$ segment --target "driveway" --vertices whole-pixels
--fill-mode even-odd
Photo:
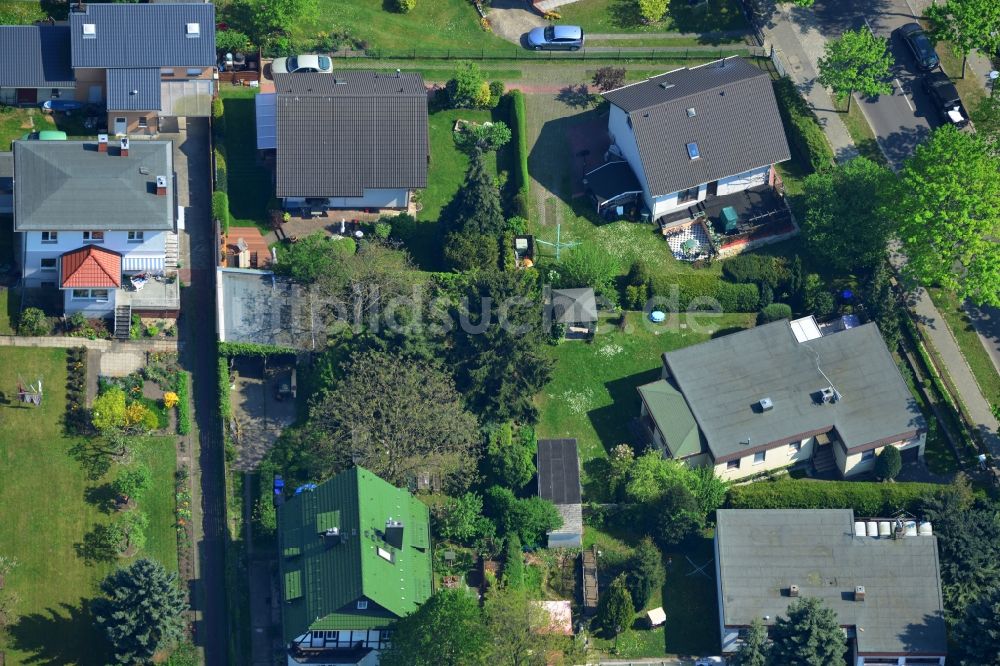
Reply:
[[[527,3],[523,0],[494,0],[487,15],[492,31],[500,37],[518,45],[522,45],[522,37],[533,28],[548,25],[547,21],[537,14],[527,9]]]
[[[918,144],[928,137],[932,128],[939,124],[932,104],[921,89],[920,77],[915,68],[912,57],[903,41],[893,34],[894,30],[904,24],[916,21],[906,0],[817,0],[812,10],[817,29],[828,39],[836,38],[846,30],[868,27],[878,36],[889,38],[891,51],[896,64],[893,69],[892,94],[862,101],[862,108],[884,153],[894,168],[898,169]]]

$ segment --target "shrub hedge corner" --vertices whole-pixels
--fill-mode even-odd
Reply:
[[[919,512],[925,500],[941,493],[947,486],[930,483],[892,483],[853,481],[821,481],[790,479],[786,478],[773,481],[760,481],[730,488],[726,504],[726,508],[743,509],[852,509],[856,517],[887,517],[901,510],[913,513]]]
[[[802,164],[808,164],[814,172],[830,167],[833,163],[834,155],[815,114],[800,94],[792,81],[787,77],[783,77],[773,82],[774,90],[780,113],[793,154],[797,154]]]

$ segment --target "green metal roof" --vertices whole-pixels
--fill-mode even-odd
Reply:
[[[404,490],[396,488],[365,469],[352,468],[308,491],[292,497],[278,508],[279,560],[284,583],[283,626],[285,640],[289,641],[312,629],[357,630],[387,627],[393,620],[411,613],[432,594],[431,554],[429,547],[429,517],[427,507]],[[382,537],[388,519],[403,523],[403,545],[397,549],[388,544]],[[339,543],[322,534],[334,528],[339,532]],[[294,596],[296,576],[300,577],[301,596]],[[357,609],[358,601],[366,602],[367,608]]]
[[[666,445],[673,458],[683,458],[701,452],[701,442],[698,427],[693,415],[683,395],[675,389],[666,380],[662,379],[637,388],[647,407],[650,415],[666,441]]]

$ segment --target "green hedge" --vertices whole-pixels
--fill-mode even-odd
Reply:
[[[228,357],[237,356],[244,356],[263,357],[281,355],[295,355],[296,351],[291,348],[276,345],[234,342],[218,342],[218,353],[222,356]]]
[[[516,142],[518,163],[517,167],[510,175],[515,193],[513,215],[529,218],[529,208],[528,204],[530,176],[528,170],[528,151],[525,98],[521,91],[516,89],[509,92],[510,105],[511,127]]]
[[[738,284],[723,281],[716,275],[705,271],[686,274],[664,275],[653,275],[650,280],[651,292],[653,296],[670,300],[676,292],[677,298],[676,307],[685,311],[697,297],[717,300],[724,312],[758,312],[760,298],[758,286],[752,283]]]
[[[889,516],[901,509],[913,513],[919,511],[923,501],[942,492],[947,486],[929,483],[891,483],[848,481],[822,481],[783,479],[775,481],[760,481],[730,488],[726,504],[727,508],[746,509],[853,509],[856,517],[876,517]]]
[[[218,378],[219,406],[220,416],[223,421],[223,428],[224,432],[231,415],[230,388],[228,358],[220,353],[218,360]],[[219,343],[220,345],[225,343]]]
[[[215,191],[212,196],[212,214],[214,219],[219,220],[222,233],[227,233],[230,225],[230,217],[228,195],[223,191]]]
[[[185,435],[190,432],[191,426],[190,381],[191,383],[190,373],[182,370],[179,374],[176,390],[178,397],[178,413],[177,430],[180,435]]]
[[[780,113],[794,158],[804,166],[808,165],[814,172],[829,167],[833,163],[834,155],[817,117],[789,78],[783,77],[774,82],[774,89]]]
[[[214,150],[215,170],[215,191],[228,192],[228,171],[224,146],[218,144]]]

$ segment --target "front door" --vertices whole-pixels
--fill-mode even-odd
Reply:
[[[114,122],[115,134],[118,136],[122,136],[126,135],[127,131],[127,117],[116,117]]]
[[[718,181],[712,181],[707,184],[707,197],[712,197],[717,196],[718,186]]]
[[[16,90],[16,105],[33,105],[37,103],[37,89],[33,88],[20,88]]]

